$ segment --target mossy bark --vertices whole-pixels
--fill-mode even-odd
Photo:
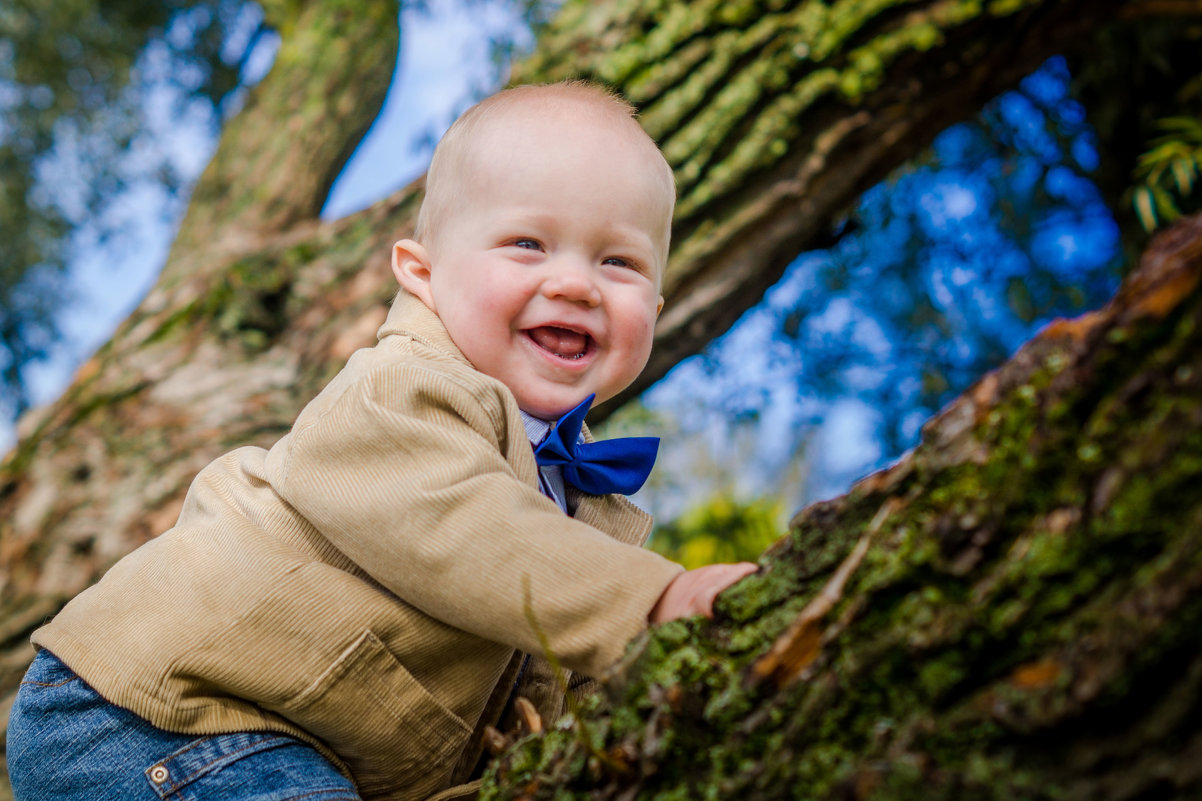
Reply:
[[[62,399],[30,413],[19,424],[19,442],[0,465],[0,722],[30,657],[29,632],[128,551],[172,525],[190,480],[208,460],[238,445],[270,445],[356,348],[371,344],[394,288],[387,265],[389,245],[412,230],[422,181],[349,218],[323,223],[317,216],[331,182],[379,108],[395,61],[397,0],[310,2],[264,2],[267,17],[283,36],[276,64],[229,126],[196,189],[161,279],[106,346],[82,367]],[[514,81],[539,81],[575,75],[609,81],[643,108],[643,122],[668,153],[681,188],[680,203],[654,359],[631,393],[640,390],[729,326],[778,276],[799,251],[821,245],[856,194],[916,153],[943,126],[975,110],[1055,51],[1089,48],[1091,31],[1128,9],[1157,6],[1147,0],[875,0],[731,2],[642,0],[568,1],[514,75]],[[1177,3],[1167,13],[1200,14]]]
[[[1184,799],[1202,796],[1202,473],[1202,217],[1195,217],[1155,239],[1140,269],[1102,311],[1050,326],[1002,368],[986,376],[926,427],[922,444],[892,468],[869,477],[840,498],[799,513],[785,538],[764,555],[761,572],[725,594],[713,622],[678,622],[658,628],[633,646],[624,667],[611,678],[612,705],[520,743],[495,763],[485,799],[1048,799]]]
[[[680,195],[673,230],[674,245],[664,290],[669,301],[658,324],[656,344],[647,372],[617,402],[641,392],[702,342],[722,333],[775,282],[798,253],[830,243],[833,226],[862,192],[928,143],[939,130],[979,110],[985,100],[1010,87],[1053,54],[1081,52],[1088,59],[1093,32],[1145,3],[1078,0],[926,0],[855,0],[792,2],[765,0],[675,2],[624,0],[612,3],[568,2],[541,37],[538,51],[516,68],[513,80],[534,82],[571,77],[593,78],[615,85],[641,109],[643,126],[658,141],[675,171]]]

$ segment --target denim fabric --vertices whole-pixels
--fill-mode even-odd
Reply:
[[[127,710],[108,703],[55,656],[44,650],[39,653],[23,680],[11,715],[7,737],[7,759],[15,801],[199,801],[203,799],[247,801],[361,801],[352,783],[312,747],[294,738],[273,733],[251,732],[208,736],[183,735],[159,730]]]

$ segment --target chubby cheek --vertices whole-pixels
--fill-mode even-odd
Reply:
[[[472,298],[470,314],[478,315],[493,324],[508,324],[522,310],[524,298],[522,292],[515,287],[512,282],[505,282],[500,271],[482,270],[466,278],[461,290]]]
[[[477,276],[464,276],[462,281],[454,287],[453,294],[457,301],[453,313],[462,325],[471,329],[478,334],[482,334],[484,330],[496,327],[504,323],[505,307],[503,294],[495,291],[488,283]]]
[[[625,322],[623,329],[624,348],[627,352],[632,369],[636,376],[643,369],[650,354],[652,348],[654,336],[654,314],[642,314],[633,317]]]
[[[639,346],[639,372],[645,367],[651,353],[654,339],[654,325],[645,322]]]

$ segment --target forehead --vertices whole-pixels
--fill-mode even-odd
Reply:
[[[593,182],[592,191],[637,193],[640,203],[648,203],[669,220],[676,197],[671,173],[658,149],[632,118],[578,103],[569,106],[541,103],[516,103],[480,122],[464,140],[458,163],[458,180],[466,183],[465,190],[489,180],[542,180],[571,183],[586,178]]]
[[[469,130],[462,144],[464,157],[471,160],[494,159],[508,152],[511,158],[526,158],[536,161],[548,159],[585,159],[604,156],[607,160],[627,163],[652,173],[661,169],[662,158],[654,144],[633,119],[597,105],[577,102],[517,100],[491,112]]]
[[[536,198],[551,199],[563,210],[584,208],[591,200],[619,199],[635,217],[639,227],[653,240],[661,266],[666,262],[675,192],[671,171],[652,140],[624,108],[595,98],[560,97],[552,93],[539,92],[510,98],[506,102],[473,109],[443,138],[427,178],[427,198],[422,210],[434,231],[462,222],[470,210],[515,211],[533,189]]]

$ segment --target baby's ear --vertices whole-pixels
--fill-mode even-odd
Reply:
[[[431,274],[431,265],[428,252],[422,244],[410,239],[403,239],[394,244],[392,252],[392,271],[400,286],[420,299],[432,312],[436,310],[430,282]]]

